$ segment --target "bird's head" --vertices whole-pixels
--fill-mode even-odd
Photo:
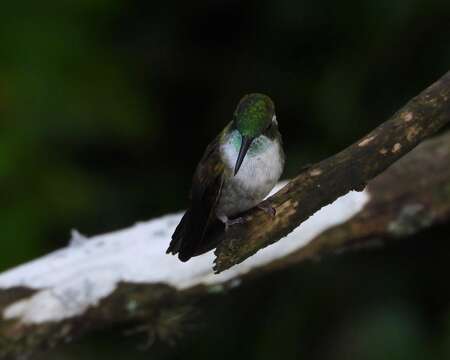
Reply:
[[[269,97],[263,94],[253,93],[244,96],[238,104],[235,111],[233,120],[234,126],[239,132],[242,138],[239,154],[235,165],[234,174],[236,175],[253,140],[262,135],[276,122],[274,102]]]

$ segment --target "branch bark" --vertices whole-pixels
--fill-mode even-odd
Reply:
[[[277,193],[265,201],[265,205],[275,209],[277,214],[274,218],[255,207],[244,214],[245,222],[234,226],[218,235],[218,246],[215,252],[216,256],[214,269],[218,273],[244,260],[263,248],[276,242],[288,234],[321,208],[351,190],[361,191],[368,182],[406,154],[423,140],[443,127],[450,119],[450,71],[409,102],[388,120],[363,138],[339,153],[310,167],[291,181]]]

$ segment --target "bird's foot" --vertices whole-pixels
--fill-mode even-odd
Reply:
[[[223,215],[218,217],[221,222],[225,225],[225,231],[228,231],[229,227],[238,224],[243,224],[245,221],[246,220],[242,217],[238,217],[233,219],[229,219],[227,216]]]
[[[262,203],[261,203],[257,205],[257,208],[263,211],[267,214],[271,216],[271,217],[275,217],[276,213],[276,209],[273,207],[269,205]]]

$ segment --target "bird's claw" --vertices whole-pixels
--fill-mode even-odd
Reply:
[[[269,205],[264,204],[260,204],[256,206],[267,214],[271,216],[271,217],[275,217],[276,215],[276,209],[273,207]]]
[[[237,224],[241,224],[245,222],[245,219],[242,217],[238,217],[233,219],[229,219],[228,217],[224,215],[221,215],[217,218],[224,224],[225,228],[225,232],[226,231],[230,228],[229,227]]]
[[[245,221],[243,217],[236,217],[238,218],[230,219],[226,219],[228,220],[224,223],[225,225],[225,231],[226,231],[230,228],[228,227],[239,224],[243,224]]]

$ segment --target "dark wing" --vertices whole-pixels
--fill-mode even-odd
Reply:
[[[189,208],[184,215],[172,236],[172,240],[166,253],[178,254],[180,261],[186,261],[193,256],[198,255],[212,248],[208,242],[208,234],[212,228],[217,222],[215,211],[220,198],[223,185],[225,168],[220,156],[219,150],[220,144],[220,134],[206,149],[204,154],[194,174],[192,185],[191,198],[191,203]]]

